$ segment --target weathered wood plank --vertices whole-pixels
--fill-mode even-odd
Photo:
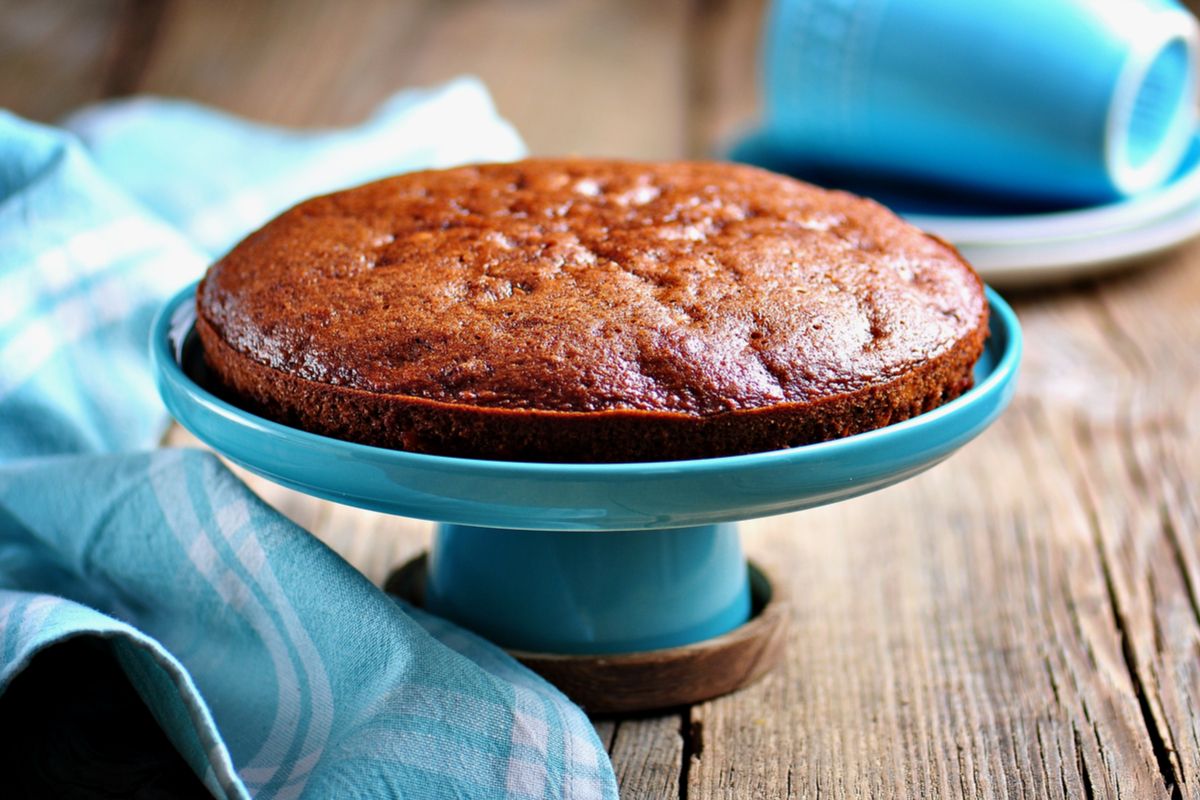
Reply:
[[[630,800],[647,800],[679,797],[681,772],[687,750],[690,731],[686,727],[685,718],[678,714],[669,714],[664,716],[621,719],[606,718],[592,721],[597,733],[612,758],[617,777],[621,797]]]
[[[1159,797],[1166,792],[1121,652],[1121,639],[1108,603],[1104,574],[1083,508],[1055,501],[1063,475],[1033,400],[953,461],[909,483],[850,503],[758,524],[749,538],[751,551],[792,577],[798,615],[787,669],[742,693],[697,707],[691,713],[703,736],[689,770],[689,797],[738,797],[787,790],[788,796],[879,797],[944,796],[997,797]],[[1025,475],[1027,486],[992,486],[1000,475]]]
[[[1103,321],[1105,337],[1122,355],[1121,387],[1112,400],[1118,412],[1111,417],[1084,416],[1074,434],[1077,485],[1081,502],[1091,511],[1093,530],[1105,563],[1111,598],[1120,620],[1125,658],[1134,675],[1145,716],[1153,722],[1152,734],[1162,766],[1184,796],[1200,796],[1200,611],[1197,592],[1200,582],[1198,488],[1200,477],[1200,354],[1200,276],[1195,269],[1200,250],[1191,247],[1150,272],[1136,273],[1098,287],[1091,313]]]
[[[683,720],[678,713],[664,716],[623,720],[616,723],[610,753],[616,771],[621,797],[630,800],[650,800],[660,798],[677,798],[680,793],[680,779],[684,750],[684,738],[681,731]]]

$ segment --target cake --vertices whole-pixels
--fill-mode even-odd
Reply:
[[[987,332],[988,308],[980,279],[951,246],[911,226],[872,201],[737,164],[561,159],[483,165],[407,174],[305,201],[272,220],[211,266],[197,291],[198,333],[221,392],[242,406],[286,425],[354,442],[421,453],[489,459],[562,462],[617,462],[715,457],[793,447],[869,431],[930,410],[967,390]]]

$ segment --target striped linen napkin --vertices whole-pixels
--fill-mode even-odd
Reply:
[[[199,275],[210,258],[277,212],[305,196],[406,169],[518,157],[523,146],[476,81],[461,80],[434,91],[401,93],[359,128],[298,133],[254,125],[191,104],[150,98],[87,109],[56,130],[0,113],[0,731],[4,797],[97,796],[260,798],[615,798],[611,763],[586,717],[561,694],[487,642],[385,595],[324,545],[259,500],[213,456],[194,450],[152,450],[167,421],[148,370],[147,341],[151,315],[170,294]]]

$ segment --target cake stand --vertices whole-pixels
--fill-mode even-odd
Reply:
[[[861,495],[907,479],[946,458],[993,422],[1012,397],[1021,349],[1021,331],[1012,309],[989,288],[990,334],[970,392],[932,411],[881,429],[825,443],[740,456],[651,463],[571,464],[508,462],[432,456],[361,445],[305,432],[251,414],[213,393],[193,327],[195,285],[180,292],[160,311],[153,328],[151,348],[157,382],[168,409],[185,428],[230,460],[270,480],[326,500],[439,523],[428,558],[406,565],[392,585],[428,608],[508,648],[593,711],[625,711],[694,702],[729,691],[762,674],[779,657],[786,614],[762,572],[746,564],[735,521],[801,510]]]

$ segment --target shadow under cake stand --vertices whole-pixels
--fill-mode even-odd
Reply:
[[[975,386],[964,395],[932,411],[882,429],[815,445],[732,457],[651,463],[563,464],[494,461],[424,455],[351,443],[288,427],[247,412],[212,393],[194,323],[194,285],[180,292],[159,312],[150,345],[159,388],[169,410],[184,427],[225,457],[272,481],[333,502],[439,522],[430,553],[396,570],[387,588],[502,645],[593,713],[646,710],[699,702],[731,691],[763,675],[780,659],[789,610],[767,574],[744,558],[735,521],[801,510],[865,494],[906,479],[938,463],[993,423],[1012,397],[1021,349],[1020,327],[1010,307],[989,288],[990,336],[975,370]]]

